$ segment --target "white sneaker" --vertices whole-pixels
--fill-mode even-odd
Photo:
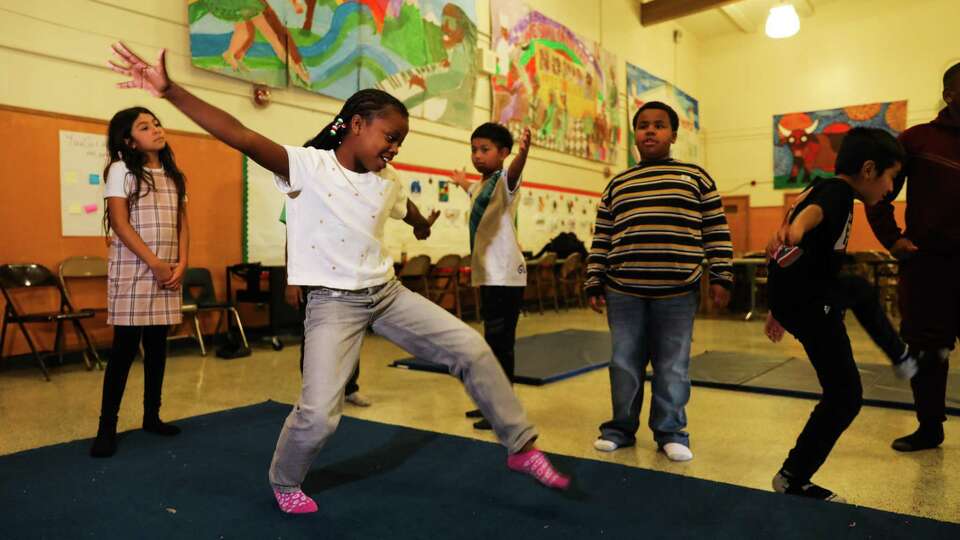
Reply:
[[[618,444],[612,441],[601,438],[598,438],[594,443],[594,449],[604,452],[611,452],[616,450],[620,447]]]
[[[358,391],[350,394],[345,397],[345,401],[359,407],[368,407],[373,404],[369,399],[362,395]]]
[[[690,461],[693,457],[693,454],[688,447],[680,443],[670,442],[663,445],[662,449],[671,461],[680,462]]]

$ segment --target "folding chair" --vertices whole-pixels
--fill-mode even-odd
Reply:
[[[68,302],[76,308],[78,304],[71,295],[68,282],[73,279],[80,279],[93,278],[106,280],[108,273],[108,263],[106,259],[96,256],[74,256],[66,259],[60,263],[58,270],[58,277]],[[88,307],[83,309],[96,313],[107,312],[107,306],[98,306],[96,307]]]
[[[584,307],[582,292],[582,255],[579,253],[573,253],[566,258],[561,266],[557,279],[557,283],[564,306],[568,308],[572,302],[574,296],[579,307]]]
[[[75,310],[71,304],[65,290],[60,282],[46,267],[38,264],[8,264],[0,266],[0,289],[6,302],[0,339],[0,354],[2,352],[8,324],[12,322],[17,324],[25,338],[32,353],[46,380],[50,380],[49,371],[27,330],[25,324],[38,323],[56,323],[55,353],[62,364],[64,349],[64,340],[63,323],[70,322],[78,336],[85,342],[83,359],[88,370],[96,366],[102,369],[102,363],[88,335],[80,324],[80,319],[94,317],[94,312],[90,310]],[[60,303],[58,311],[50,311],[30,313],[17,308],[11,293],[17,289],[55,288],[59,294]]]
[[[430,288],[428,279],[430,270],[430,257],[427,255],[418,255],[407,260],[401,269],[399,274],[399,278],[402,284],[411,290],[419,293],[430,299]]]
[[[206,349],[199,323],[199,314],[208,311],[219,311],[220,315],[214,334],[218,335],[227,315],[232,315],[239,331],[244,349],[249,347],[239,315],[234,306],[228,302],[219,302],[216,298],[211,275],[209,270],[205,268],[187,268],[182,285],[182,311],[184,315],[192,317],[195,334],[202,356],[206,356]]]
[[[555,310],[559,313],[558,286],[555,270],[557,258],[555,253],[551,252],[546,252],[539,259],[528,261],[528,286],[532,283],[533,287],[535,291],[540,313],[543,314],[544,304],[543,300],[546,293],[552,295]]]
[[[431,287],[430,299],[443,308],[446,297],[453,297],[453,310],[458,318],[462,318],[462,313],[459,288],[461,255],[449,254],[440,258],[431,270],[429,280]]]

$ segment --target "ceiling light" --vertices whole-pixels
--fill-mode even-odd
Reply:
[[[799,31],[800,25],[799,17],[793,5],[789,4],[783,4],[771,8],[765,26],[765,31],[766,35],[772,38],[778,39],[790,37],[794,35]]]

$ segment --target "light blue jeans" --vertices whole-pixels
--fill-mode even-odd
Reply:
[[[609,370],[612,396],[613,418],[600,426],[601,437],[622,446],[633,446],[639,425],[639,417],[643,396],[646,366],[651,362],[653,368],[651,408],[649,422],[656,443],[661,447],[667,443],[676,442],[689,446],[689,434],[683,430],[687,423],[685,408],[690,396],[690,380],[688,374],[693,323],[699,301],[699,292],[695,291],[681,296],[659,299],[647,299],[617,293],[608,290],[606,294],[608,320],[612,341],[612,357]]]
[[[363,338],[367,327],[419,358],[446,366],[450,373],[462,381],[466,391],[489,422],[498,438],[510,453],[516,453],[529,441],[537,436],[499,363],[480,334],[439,306],[402,286],[396,279],[382,286],[358,291],[346,291],[319,287],[308,293],[305,326],[305,350],[300,398],[286,420],[277,443],[269,474],[271,484],[282,490],[291,490],[300,486],[318,453],[336,429],[341,418],[345,386],[358,364]]]

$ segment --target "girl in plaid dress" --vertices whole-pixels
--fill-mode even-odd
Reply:
[[[180,284],[187,265],[188,233],[184,176],[177,166],[158,119],[147,108],[135,107],[117,112],[110,122],[107,143],[110,162],[104,171],[106,208],[104,226],[106,232],[113,231],[109,251],[107,323],[114,326],[112,355],[105,372],[99,430],[90,452],[92,457],[109,457],[115,453],[117,417],[129,371],[142,339],[144,351],[144,403],[143,430],[161,435],[172,436],[178,434],[180,429],[159,419],[160,399],[166,359],[166,339],[168,327],[182,321]]]

